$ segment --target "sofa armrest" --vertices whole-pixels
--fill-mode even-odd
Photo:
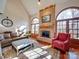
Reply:
[[[65,42],[64,40],[64,44],[68,46],[70,46],[69,42],[70,44],[70,40],[66,40]]]
[[[53,38],[52,41],[57,40],[58,40],[57,36],[56,38]]]
[[[3,59],[2,51],[1,44],[0,42],[0,59]]]

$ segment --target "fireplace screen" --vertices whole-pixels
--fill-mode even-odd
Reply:
[[[42,37],[45,37],[50,38],[50,32],[48,31],[42,31]]]

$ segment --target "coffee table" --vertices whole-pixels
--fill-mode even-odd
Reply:
[[[27,38],[23,39],[12,42],[12,46],[14,47],[17,52],[17,55],[23,51],[33,46],[33,42],[29,39],[25,39]]]
[[[32,50],[28,51],[27,51],[19,55],[19,59],[52,59],[52,55],[47,51],[39,47]]]

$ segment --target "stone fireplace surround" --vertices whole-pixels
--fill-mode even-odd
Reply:
[[[55,13],[55,5],[51,5],[47,7],[43,9],[42,8],[39,12],[40,20],[40,26],[39,30],[40,30],[39,38],[37,40],[43,41],[44,42],[51,43],[52,38],[54,38],[54,35],[56,31],[56,26]],[[50,21],[48,22],[44,22],[43,24],[42,20],[43,22],[43,17],[47,15],[50,15]],[[49,31],[50,32],[49,37],[50,38],[42,36],[42,32],[41,34],[42,31]],[[47,36],[47,35],[46,34],[46,36]]]
[[[40,33],[41,37],[50,38],[50,31],[44,30],[40,32],[42,33],[41,34]]]

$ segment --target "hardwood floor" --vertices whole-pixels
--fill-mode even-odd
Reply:
[[[79,49],[76,49],[72,48],[68,51],[70,52],[62,53],[61,51],[60,57],[61,55],[60,59],[79,59]]]
[[[70,47],[69,51],[65,53],[61,52],[59,54],[57,51],[61,51],[57,49],[53,49],[52,47],[50,47],[50,51],[52,53],[52,56],[54,56],[55,58],[54,59],[79,59],[79,47],[76,48],[72,46]],[[6,49],[9,51],[11,51],[11,53],[8,52],[8,53],[4,54],[7,55],[6,57],[8,57],[8,55],[13,56],[13,57],[16,56],[16,52],[14,50],[10,49],[11,47],[10,48],[9,47],[5,48],[5,51],[4,52],[6,52]],[[41,46],[47,46],[47,45],[51,45],[45,42],[37,41],[39,45],[41,45]],[[59,58],[56,57],[59,56]],[[54,52],[55,54],[53,54]],[[71,44],[72,45],[72,44]],[[57,53],[56,52],[57,52]],[[11,55],[12,54],[12,55]]]
[[[73,40],[71,43],[73,44],[70,44],[71,45],[69,51],[65,53],[62,52],[60,52],[60,59],[79,59],[79,47],[78,46],[79,46],[79,44],[75,44],[75,41]],[[42,45],[47,45],[45,42],[38,41],[40,44],[42,44]],[[77,41],[77,42],[79,42]],[[54,51],[52,50],[52,51]],[[53,49],[53,48],[52,48]]]

